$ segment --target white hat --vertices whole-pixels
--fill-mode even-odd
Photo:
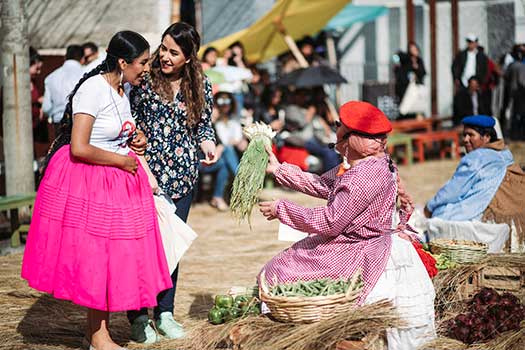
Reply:
[[[466,37],[465,39],[470,42],[478,42],[478,38],[475,34],[471,33],[469,33]]]

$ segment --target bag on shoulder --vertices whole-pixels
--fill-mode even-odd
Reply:
[[[405,115],[410,114],[425,113],[427,109],[428,96],[428,92],[426,86],[419,83],[418,85],[413,79],[409,84],[399,106],[400,113]]]

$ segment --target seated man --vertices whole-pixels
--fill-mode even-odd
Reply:
[[[497,139],[494,128],[495,122],[493,118],[486,116],[479,115],[464,118],[461,122],[464,126],[463,139],[467,154],[461,160],[453,176],[426,205],[425,212],[426,217],[438,217],[445,220],[462,221],[467,221],[475,219],[480,220],[485,210],[494,196],[505,176],[506,168],[514,162],[511,152],[507,149],[502,141]]]
[[[467,153],[461,160],[453,176],[437,193],[427,204],[425,208],[425,217],[437,218],[451,222],[484,221],[484,214],[504,180],[507,170],[514,162],[512,154],[504,144],[503,140],[497,139],[496,132],[494,128],[495,122],[493,118],[488,116],[479,115],[463,118],[462,123],[464,127],[463,138]],[[477,234],[473,234],[471,238],[463,228],[455,231],[463,231],[464,239],[473,239]],[[490,245],[491,241],[485,241]],[[503,220],[493,220],[501,222]]]

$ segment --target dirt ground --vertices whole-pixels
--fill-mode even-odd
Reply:
[[[189,223],[199,236],[181,262],[179,280],[175,304],[175,318],[187,327],[199,320],[205,319],[215,294],[224,293],[234,286],[254,286],[256,276],[265,262],[281,250],[287,247],[289,243],[277,241],[278,221],[267,222],[258,211],[254,211],[252,218],[252,229],[246,224],[239,225],[232,217],[230,213],[221,213],[204,203],[194,205],[190,214]],[[31,290],[19,276],[20,270],[21,254],[0,257],[0,350],[36,349],[40,350],[79,349],[85,320],[85,310],[68,302],[57,301],[48,296]],[[423,205],[452,175],[459,160],[434,160],[419,164],[400,167],[400,174],[416,203]],[[318,206],[322,201],[277,188],[269,190],[263,190],[262,199],[287,198],[307,206]],[[129,327],[123,313],[112,315],[112,327],[116,341],[125,344],[129,336]],[[510,145],[518,163],[525,163],[525,143]],[[147,349],[177,349],[177,343],[165,340]],[[129,343],[129,349],[141,349],[145,347]]]

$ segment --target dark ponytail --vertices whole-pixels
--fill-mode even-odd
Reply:
[[[132,61],[141,55],[145,51],[149,49],[149,43],[138,33],[131,31],[122,31],[115,34],[110,41],[108,46],[106,59],[99,65],[82,77],[76,85],[68,97],[68,101],[65,108],[63,117],[60,122],[59,133],[51,145],[41,167],[41,177],[43,177],[48,164],[51,158],[62,146],[70,144],[73,121],[72,101],[74,96],[82,84],[88,79],[99,74],[113,72],[118,70],[118,59],[122,58],[128,63],[132,63]]]

